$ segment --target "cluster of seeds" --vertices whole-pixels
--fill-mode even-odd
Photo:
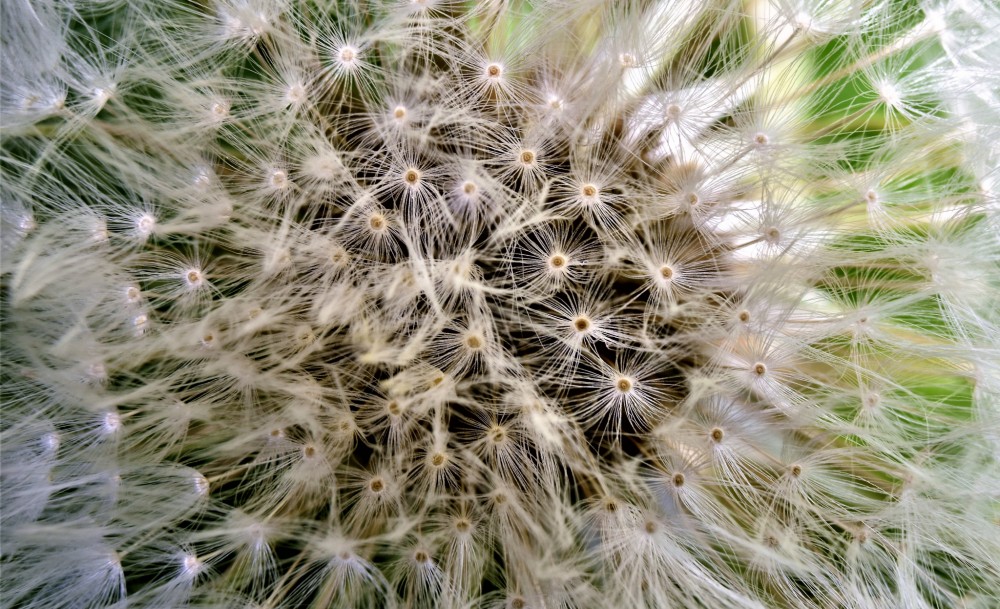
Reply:
[[[711,2],[247,0],[30,3],[14,0],[3,11],[3,540],[4,602],[18,608],[186,607],[695,608],[986,608],[1000,593],[998,417],[1000,248],[995,191],[1000,80],[992,70],[1000,14],[986,2]]]

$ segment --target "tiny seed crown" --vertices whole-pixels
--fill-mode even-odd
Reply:
[[[289,86],[286,91],[285,96],[286,102],[291,105],[298,105],[304,103],[307,99],[307,92],[304,85],[297,83]]]
[[[184,576],[190,578],[196,577],[202,568],[202,564],[198,557],[192,554],[186,554],[181,557],[181,571]]]
[[[275,169],[270,171],[267,178],[267,182],[270,187],[277,190],[282,190],[288,187],[290,184],[287,172],[280,169]]]
[[[421,179],[421,175],[420,171],[414,168],[408,168],[403,172],[402,177],[404,183],[409,187],[416,187],[420,185]]]
[[[107,412],[102,418],[102,430],[105,435],[113,435],[119,432],[122,427],[122,421],[120,415],[115,412]]]
[[[337,49],[336,55],[338,62],[342,65],[350,69],[352,69],[356,67],[359,61],[359,50],[352,45],[344,45]]]
[[[374,231],[378,233],[384,232],[388,226],[388,220],[381,212],[373,212],[368,219],[368,226]]]
[[[503,426],[497,425],[493,425],[487,432],[487,436],[493,443],[498,444],[505,442],[508,438],[507,430]]]
[[[619,55],[619,62],[622,67],[627,68],[633,68],[638,66],[639,61],[635,54],[628,52],[624,52]]]
[[[469,349],[473,351],[477,351],[484,347],[484,340],[481,334],[475,333],[469,333],[465,338],[465,343]]]
[[[200,496],[207,496],[210,490],[210,483],[208,479],[202,475],[196,473],[193,477],[193,484],[196,494]]]
[[[156,229],[156,218],[149,214],[142,214],[136,219],[135,224],[136,234],[141,238],[147,238],[153,234]]]
[[[230,113],[230,103],[224,99],[210,103],[209,109],[212,119],[216,121],[220,121],[229,117]]]
[[[201,270],[197,268],[193,268],[186,270],[183,274],[184,280],[188,288],[195,289],[202,287],[205,281],[204,276]]]

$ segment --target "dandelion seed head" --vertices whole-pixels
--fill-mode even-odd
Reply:
[[[12,606],[483,607],[798,607],[985,606],[1000,594],[1000,538],[991,489],[996,487],[996,262],[994,36],[1000,13],[984,0],[908,4],[783,0],[772,3],[472,3],[455,0],[112,2],[4,5],[3,161],[0,165],[4,351],[3,513],[5,591]]]

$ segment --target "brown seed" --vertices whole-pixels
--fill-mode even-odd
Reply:
[[[588,197],[594,197],[597,193],[596,187],[590,184],[587,184],[582,187],[582,192],[583,196]]]
[[[754,373],[760,376],[764,375],[767,371],[766,364],[759,362],[754,365],[753,369]]]
[[[550,258],[550,263],[552,267],[558,268],[562,268],[566,263],[566,258],[558,253]]]
[[[374,230],[378,231],[382,230],[385,226],[385,218],[380,214],[375,214],[370,217],[369,222],[370,227]]]
[[[488,76],[492,78],[496,78],[500,76],[502,70],[500,66],[496,64],[490,64],[487,68],[486,72]]]
[[[440,453],[437,453],[432,456],[431,461],[432,465],[439,467],[444,464],[446,458],[444,454]]]
[[[404,172],[403,178],[405,182],[411,185],[417,184],[420,179],[420,174],[417,170],[413,169],[409,169]]]
[[[381,478],[376,478],[371,480],[369,486],[371,490],[376,493],[383,491],[385,487],[384,482]]]
[[[724,431],[720,428],[715,428],[711,431],[710,435],[713,441],[717,443],[721,442],[724,437]]]
[[[536,157],[534,152],[530,150],[522,150],[520,154],[520,160],[522,164],[527,165],[534,163]]]
[[[578,317],[574,322],[574,326],[577,331],[582,332],[587,331],[590,327],[590,322],[587,318],[583,317]]]
[[[682,487],[685,483],[685,477],[683,473],[677,472],[679,473],[675,473],[672,479],[673,483],[676,487]]]
[[[616,383],[616,387],[620,392],[625,393],[631,390],[633,385],[631,381],[626,378],[620,378]]]

